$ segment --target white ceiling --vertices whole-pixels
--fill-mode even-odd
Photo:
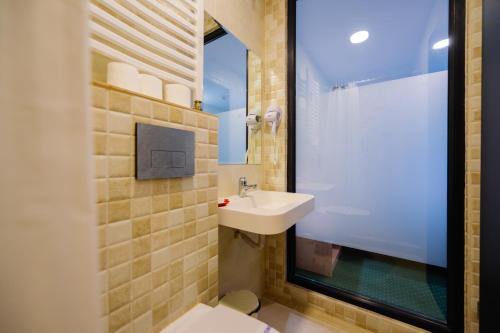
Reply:
[[[433,51],[432,46],[435,42],[448,37],[448,0],[297,0],[297,45],[302,47],[325,77],[332,84],[343,84],[353,81],[372,79],[381,80],[398,78],[447,69],[447,48]],[[369,30],[370,36],[366,42],[359,44],[351,44],[349,38],[352,33],[361,30]]]

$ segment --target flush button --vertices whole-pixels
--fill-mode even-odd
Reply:
[[[172,152],[172,161],[173,159],[172,167],[177,168],[184,168],[186,165],[186,156],[185,152]]]
[[[177,177],[194,176],[194,132],[146,124],[136,123],[136,175],[137,179],[159,179]]]
[[[153,150],[151,152],[151,168],[162,168],[166,167],[175,168],[186,168],[186,152],[175,151]]]

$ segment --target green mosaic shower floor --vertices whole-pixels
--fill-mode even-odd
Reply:
[[[445,269],[427,266],[422,264],[400,259],[375,254],[343,247],[336,266],[331,277],[326,277],[297,268],[297,275],[317,281],[321,283],[361,295],[387,304],[442,321],[446,321],[447,293]]]

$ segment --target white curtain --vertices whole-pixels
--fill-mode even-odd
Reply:
[[[316,195],[316,206],[314,212],[297,224],[297,235],[309,238],[440,266],[446,266],[447,110],[447,71],[382,82],[358,87],[353,84],[332,90],[323,88],[313,71],[308,71],[297,90],[297,191]]]

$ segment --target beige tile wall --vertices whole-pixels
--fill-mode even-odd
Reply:
[[[467,243],[466,250],[466,315],[465,322],[466,332],[478,332],[476,304],[478,293],[479,249],[479,190],[480,112],[481,47],[481,0],[467,0],[467,151],[467,159],[466,232]],[[375,332],[422,332],[417,328],[397,321],[291,284],[286,282],[285,273],[286,238],[284,233],[266,238],[266,296],[298,309],[303,312],[322,320],[328,321],[335,316]],[[286,110],[286,0],[265,0],[265,26],[264,83],[264,107],[276,102]],[[264,188],[272,190],[286,190],[286,115],[283,125],[278,133],[278,139],[281,145],[279,162],[276,166],[271,162],[272,144],[269,128],[264,129],[263,163],[264,167]]]
[[[96,201],[98,216],[99,254],[100,259],[99,276],[101,282],[102,322],[102,332],[157,332],[192,306],[197,302],[216,304],[218,297],[218,232],[217,209],[217,117],[142,97],[104,85],[94,84],[92,88],[92,108],[93,122]],[[194,177],[139,181],[134,178],[134,127],[136,122],[183,129],[195,132],[196,144],[196,173]]]
[[[235,229],[223,226],[219,226],[219,291],[220,298],[229,292],[239,290],[250,290],[260,298],[264,295],[265,285],[265,276],[264,272],[265,260],[265,247],[252,247],[240,237],[235,237]],[[255,241],[259,241],[259,235],[246,232],[245,234]]]
[[[256,55],[253,51],[249,50],[248,55],[248,60],[247,64],[248,70],[248,94],[247,98],[248,110],[247,109],[248,114],[255,114],[263,117],[262,104],[262,61],[260,57]],[[255,131],[248,129],[248,151],[247,160],[248,164],[260,164],[262,161],[262,129]]]
[[[264,124],[263,129],[262,161],[264,172],[264,182],[263,187],[268,190],[286,191],[286,135],[287,131],[286,96],[286,71],[287,67],[286,60],[286,0],[265,0],[264,19],[265,30],[264,37],[263,78],[263,110],[267,110],[270,105],[277,105],[283,109],[281,124],[277,132],[276,139],[276,144],[275,146],[270,125]],[[272,157],[276,149],[278,149],[278,163],[274,166]]]
[[[466,23],[466,139],[466,186],[465,209],[466,250],[465,261],[465,332],[479,332],[477,309],[477,304],[479,296],[479,258],[480,180],[481,116],[481,83],[482,7],[482,0],[467,0]]]

